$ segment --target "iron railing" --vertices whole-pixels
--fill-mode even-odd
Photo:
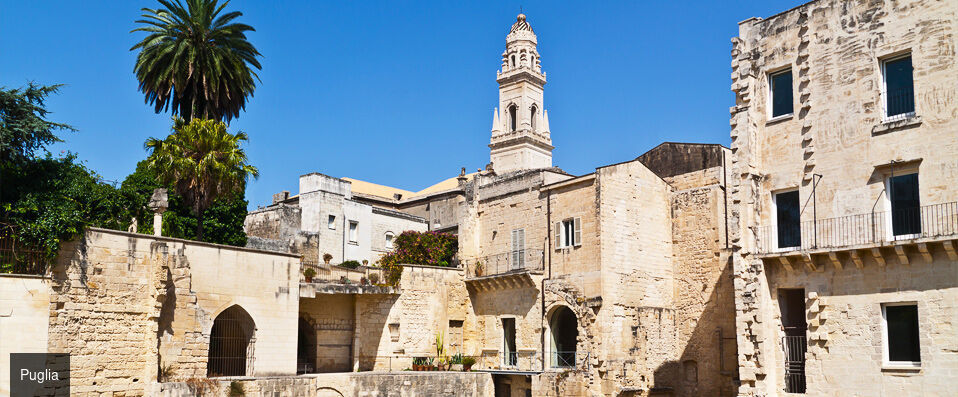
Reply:
[[[838,248],[869,244],[884,243],[921,238],[945,237],[958,235],[958,201],[897,210],[852,215],[801,222],[795,224],[755,227],[756,248],[758,254],[829,248]]]
[[[49,261],[47,257],[43,251],[35,247],[18,242],[13,227],[4,224],[0,224],[0,273],[15,274],[44,275],[47,268]]]
[[[572,370],[581,370],[587,367],[590,355],[588,352],[555,352],[544,354],[549,359],[543,364],[543,354],[538,351],[520,351],[516,352],[487,352],[479,355],[463,356],[472,358],[475,362],[471,367],[471,371],[522,372],[542,371],[551,369]],[[447,363],[440,366],[440,361],[433,356],[397,355],[388,356],[372,355],[360,355],[359,371],[368,371],[390,372],[411,370],[430,371],[446,370],[451,371],[460,371],[464,370],[462,363]],[[429,360],[426,368],[414,367],[419,358]]]
[[[805,336],[783,336],[783,346],[785,358],[785,391],[788,393],[805,393],[806,386],[805,369],[805,356],[807,349],[807,341]]]
[[[907,86],[886,92],[886,110],[885,121],[892,121],[904,119],[915,115],[914,92],[914,87]]]
[[[499,275],[524,271],[539,272],[543,271],[544,267],[544,250],[540,249],[523,249],[480,257],[476,259],[463,261],[466,271],[466,278],[472,278]]]
[[[550,368],[578,368],[583,366],[586,364],[588,356],[588,352],[568,351],[549,352],[550,360]]]
[[[376,285],[381,284],[386,282],[386,278],[382,268],[366,266],[361,266],[355,269],[348,268],[336,265],[319,264],[314,262],[304,260],[302,263],[301,282],[307,282],[306,278],[305,273],[306,269],[313,269],[316,273],[308,282],[317,283],[338,283],[343,284]]]

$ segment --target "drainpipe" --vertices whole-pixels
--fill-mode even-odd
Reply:
[[[551,279],[551,267],[552,263],[551,259],[552,253],[552,242],[551,238],[553,235],[551,217],[551,190],[549,190],[547,196],[547,243],[546,250],[548,253],[548,271],[547,276],[541,282],[540,291],[540,300],[541,304],[540,315],[541,316],[540,323],[545,324],[544,283],[546,279]],[[540,332],[540,354],[541,358],[540,367],[540,371],[544,373],[545,365],[545,332]],[[541,331],[547,327],[540,327]]]

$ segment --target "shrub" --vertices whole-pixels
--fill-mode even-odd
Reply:
[[[351,269],[355,269],[359,267],[361,265],[358,261],[354,260],[350,260],[342,263],[339,266]]]
[[[317,273],[316,270],[310,267],[310,268],[305,269],[304,273],[303,271],[304,276],[311,279],[311,278],[315,277]]]
[[[406,231],[395,238],[393,251],[382,256],[378,263],[386,272],[386,283],[390,285],[397,285],[401,277],[402,268],[400,264],[414,264],[445,267],[454,266],[453,260],[458,249],[458,241],[456,236],[451,234],[438,232],[424,232]]]
[[[475,364],[476,363],[476,359],[475,358],[470,356],[466,356],[461,359],[461,363],[465,366],[471,366]]]
[[[379,284],[380,280],[380,277],[378,273],[370,273],[369,276],[369,280],[371,284],[375,285]]]

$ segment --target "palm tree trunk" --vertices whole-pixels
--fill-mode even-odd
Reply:
[[[204,241],[203,236],[204,228],[203,230],[204,222],[204,218],[205,210],[198,211],[197,220],[196,237],[197,241]]]

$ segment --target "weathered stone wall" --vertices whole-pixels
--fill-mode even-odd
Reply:
[[[717,144],[705,144],[670,142],[665,142],[643,154],[636,159],[657,175],[664,179],[705,169],[710,169],[722,166],[724,148]]]
[[[50,284],[48,279],[35,276],[27,276],[7,274],[0,274],[0,342],[0,395],[10,395],[10,353],[43,353],[47,352],[50,311]]]
[[[772,193],[785,189],[798,189],[803,207],[802,221],[812,220],[811,202],[819,219],[888,210],[884,181],[893,172],[918,171],[921,205],[958,201],[958,191],[953,185],[958,169],[958,134],[958,107],[954,99],[958,93],[955,32],[958,3],[937,1],[859,2],[824,0],[811,2],[766,19],[752,18],[739,23],[739,37],[732,38],[732,89],[736,96],[736,105],[730,109],[732,146],[730,226],[735,280],[741,394],[762,395],[782,392],[782,366],[779,362],[778,330],[769,324],[776,310],[768,265],[756,258],[756,234],[773,224]],[[881,61],[888,56],[911,53],[913,69],[915,116],[898,121],[886,121]],[[793,77],[794,114],[771,120],[768,109],[768,72],[789,68]],[[809,379],[810,391],[845,385],[849,376],[835,375]],[[914,390],[937,381],[925,377],[893,377],[895,383]],[[886,292],[886,285],[879,281],[859,290],[863,299],[873,301]],[[810,355],[809,368],[844,359],[832,353]],[[846,350],[856,359],[872,361],[874,346]],[[884,374],[856,372],[856,376],[876,382]],[[822,280],[815,290],[834,289],[839,282]],[[835,322],[854,328],[854,320],[841,318]],[[856,283],[869,279],[868,275],[855,273]]]
[[[64,244],[57,264],[52,268],[48,351],[71,353],[71,391],[77,393],[112,391],[135,395],[142,394],[146,385],[162,375],[169,380],[205,376],[210,331],[215,315],[236,304],[252,317],[256,326],[251,375],[292,374],[295,370],[295,345],[286,341],[295,340],[299,260],[291,255],[266,253],[247,249],[91,228],[76,242]]]
[[[353,368],[353,341],[356,329],[355,300],[355,295],[339,294],[319,294],[314,298],[300,298],[299,316],[313,329],[316,346],[316,357],[311,361],[316,372],[350,372]]]

